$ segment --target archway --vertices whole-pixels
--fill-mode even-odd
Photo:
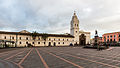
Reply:
[[[81,45],[85,45],[86,43],[86,36],[83,34],[82,33],[79,37],[79,44]]]
[[[56,46],[56,45],[55,41],[53,45]]]
[[[49,42],[48,46],[51,46],[51,42]]]

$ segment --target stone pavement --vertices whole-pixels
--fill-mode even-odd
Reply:
[[[4,52],[0,53],[0,68],[120,68],[120,47],[113,47],[108,50],[97,51],[96,49],[85,49],[81,47],[40,47],[38,48],[23,48],[19,49],[6,52]]]
[[[0,68],[20,68],[18,66],[14,64],[0,59]]]

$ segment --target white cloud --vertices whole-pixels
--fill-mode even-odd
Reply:
[[[80,29],[83,30],[88,31],[92,33],[92,36],[94,36],[94,30],[98,29],[99,30],[99,34],[101,35],[104,33],[109,32],[120,31],[119,23],[120,21],[120,7],[119,9],[120,4],[120,0],[0,0],[0,30],[16,31],[20,31],[23,29],[25,29],[30,31],[34,31],[35,30],[39,32],[58,33],[68,33],[70,28],[70,24],[71,18],[75,9],[76,13],[77,11],[77,15],[80,20]]]

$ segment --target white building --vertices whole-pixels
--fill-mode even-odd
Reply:
[[[75,12],[73,16],[70,24],[71,24],[70,34],[43,34],[41,33],[37,34],[36,38],[34,40],[33,37],[33,33],[31,33],[25,30],[18,32],[10,32],[0,31],[0,41],[1,41],[0,43],[2,44],[6,43],[5,44],[13,45],[19,47],[27,46],[29,44],[35,46],[69,46],[70,44],[74,44],[72,45],[76,44],[79,45],[77,44],[81,45],[90,44],[90,32],[79,31],[79,21],[76,15],[76,14]],[[45,38],[44,40],[44,36],[48,36]],[[15,43],[10,43],[8,42],[12,42],[11,41]]]
[[[79,29],[79,21],[76,15],[76,13],[74,13],[74,14],[71,21],[71,27],[70,34],[74,36],[74,43],[82,45],[86,44],[90,44],[90,32],[85,32],[81,30],[80,32]]]

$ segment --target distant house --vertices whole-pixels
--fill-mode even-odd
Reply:
[[[111,33],[106,33],[102,35],[102,42],[108,43],[109,44],[120,43],[120,32],[115,32]]]

